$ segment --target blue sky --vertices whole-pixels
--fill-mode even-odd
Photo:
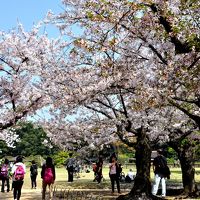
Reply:
[[[25,29],[25,31],[29,31],[32,27],[40,21],[43,20],[49,10],[56,14],[63,12],[63,6],[61,2],[61,0],[0,0],[1,5],[0,3],[1,8],[0,13],[0,31],[4,31],[7,32],[11,30],[16,27],[18,23],[21,23]],[[58,29],[53,26],[49,26],[45,29],[48,33],[49,37],[56,37],[60,34],[59,33]],[[34,116],[36,120],[40,116],[43,117],[47,117],[48,115],[48,109],[44,108],[44,109],[38,111],[37,113],[39,116]],[[74,27],[74,31],[78,33],[81,33],[80,28],[78,28]],[[27,118],[34,120],[34,118],[30,117],[32,118]]]
[[[52,10],[54,13],[58,13],[63,11],[61,0],[1,0],[0,2],[1,7],[0,16],[0,30],[2,31],[6,31],[6,32],[16,27],[17,23],[20,22],[24,26],[26,31],[29,31],[34,24],[43,19],[48,11],[48,10]],[[53,36],[57,35],[58,31],[54,28],[52,26],[47,29],[49,36]]]

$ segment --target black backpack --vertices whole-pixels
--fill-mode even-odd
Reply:
[[[31,174],[33,175],[37,175],[38,174],[37,167],[36,165],[32,165],[32,169]]]

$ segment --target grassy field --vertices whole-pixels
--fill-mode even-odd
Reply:
[[[67,172],[65,168],[56,168],[56,184],[55,182],[56,187],[62,188],[73,189],[86,189],[90,188],[91,189],[110,188],[110,182],[108,172],[109,171],[107,166],[106,165],[103,169],[103,175],[104,179],[101,184],[97,184],[96,182],[93,182],[94,175],[92,171],[92,170],[88,173],[82,172],[84,173],[80,173],[80,178],[74,178],[74,182],[72,183],[68,183],[67,180]],[[166,181],[169,183],[181,183],[182,181],[180,168],[171,168],[171,176],[170,180]],[[24,184],[24,188],[31,188],[30,175],[29,169],[27,169],[27,172],[25,178]],[[195,179],[197,183],[200,183],[200,167],[196,169]],[[40,177],[40,168],[39,170],[39,174],[37,179],[38,187],[39,188],[41,188],[41,185],[42,181]],[[123,171],[126,175],[129,170],[130,167],[126,168],[123,168]],[[154,175],[152,171],[151,170],[151,176],[153,182]],[[136,172],[136,170],[134,166],[132,166],[133,171]]]
[[[106,165],[103,169],[103,174],[104,180],[99,184],[93,181],[94,175],[91,169],[91,173],[80,173],[80,178],[74,178],[74,183],[67,183],[67,172],[65,168],[56,168],[56,175],[55,192],[57,197],[59,197],[55,199],[60,199],[59,195],[67,192],[68,194],[73,195],[66,199],[72,200],[77,199],[82,199],[93,200],[91,199],[100,200],[114,200],[119,195],[116,193],[111,195],[111,186],[108,174],[108,168]],[[27,173],[26,173],[23,187],[22,192],[22,200],[33,200],[31,199],[37,200],[41,199],[41,189],[42,181],[40,175],[41,169],[39,169],[39,174],[37,180],[38,185],[37,189],[31,189],[31,185],[29,168],[27,168]],[[167,181],[167,186],[176,184],[181,185],[181,172],[180,168],[171,168],[171,179]],[[132,186],[132,183],[124,184],[126,183],[121,183],[121,191],[124,195],[129,192]],[[0,199],[10,200],[13,199],[11,191],[10,193],[2,193]],[[196,176],[195,178],[196,182],[200,183],[200,168],[196,168]],[[123,171],[126,175],[129,170],[130,166],[127,168],[123,168]],[[176,197],[167,197],[168,200],[174,199]],[[152,182],[154,177],[152,170],[151,172]],[[89,197],[85,195],[92,195],[92,198],[87,198]],[[132,166],[132,168],[135,173],[135,167]],[[80,198],[77,198],[76,194],[80,195]]]

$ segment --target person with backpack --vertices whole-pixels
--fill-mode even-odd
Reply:
[[[16,159],[16,161],[12,168],[11,174],[12,173],[13,182],[12,186],[13,188],[13,192],[14,200],[19,200],[21,196],[21,191],[24,181],[24,176],[26,172],[26,168],[23,162],[23,160],[21,156],[18,156]]]
[[[32,164],[30,167],[31,184],[32,188],[32,189],[36,189],[37,185],[36,179],[38,174],[38,169],[37,165],[33,159]]]
[[[5,183],[6,181],[7,188],[7,192],[11,191],[10,190],[10,181],[9,183],[10,175],[10,168],[9,161],[6,157],[5,160],[2,166],[1,167],[0,175],[2,180],[2,183],[1,192],[5,192],[4,187],[5,189]]]
[[[114,186],[116,181],[118,193],[120,193],[120,182],[119,184],[120,170],[122,169],[119,169],[119,165],[117,161],[117,158],[115,154],[114,154],[110,157],[109,164],[109,175],[111,182],[112,189],[112,193],[114,193]]]
[[[152,194],[155,195],[157,194],[158,188],[161,180],[162,188],[162,197],[165,197],[166,195],[166,178],[170,179],[170,171],[168,166],[167,165],[167,161],[163,154],[162,150],[159,149],[157,152],[158,156],[154,158],[153,165],[153,170],[155,175],[155,179],[154,184],[152,190]]]
[[[49,187],[49,200],[52,200],[53,196],[53,185],[55,181],[56,177],[55,172],[55,167],[53,163],[53,161],[51,157],[47,157],[46,159],[46,163],[44,165],[43,163],[41,174],[41,178],[43,179],[42,186],[42,200],[45,200],[46,188],[48,184]]]

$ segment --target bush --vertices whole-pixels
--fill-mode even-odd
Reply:
[[[39,168],[40,167],[41,167],[44,161],[44,158],[42,156],[38,155],[33,155],[35,156],[32,155],[30,156],[29,156],[23,159],[26,166],[26,167],[30,167],[31,165],[32,160],[36,160],[35,161]]]
[[[67,158],[69,158],[69,152],[61,151],[58,152],[58,153],[52,156],[54,161],[54,163],[56,166],[57,167],[62,167],[64,164]]]

